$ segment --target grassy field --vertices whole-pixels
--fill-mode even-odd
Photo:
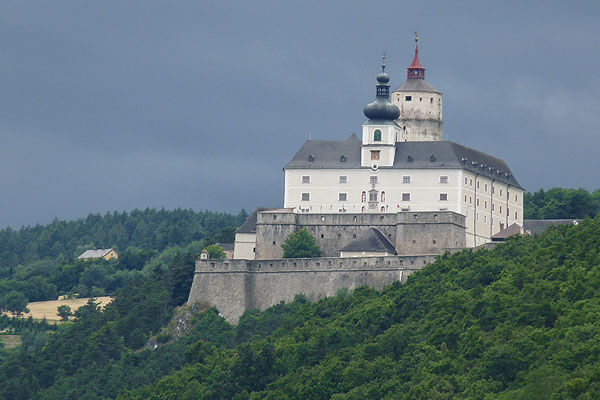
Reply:
[[[35,319],[40,319],[45,318],[49,321],[59,321],[60,319],[57,313],[57,307],[63,305],[68,305],[73,312],[88,302],[89,298],[79,298],[75,299],[55,300],[48,301],[36,302],[29,303],[27,307],[31,311],[23,316],[25,318],[31,316]],[[96,300],[103,307],[113,299],[107,295],[103,297],[97,297]]]
[[[0,335],[0,339],[3,343],[5,348],[9,349],[14,348],[18,346],[22,343],[20,335]]]

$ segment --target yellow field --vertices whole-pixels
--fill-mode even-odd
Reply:
[[[68,305],[73,312],[88,302],[89,298],[79,298],[75,299],[55,300],[48,301],[36,302],[29,303],[28,306],[30,313],[24,314],[24,318],[31,316],[35,319],[40,319],[45,318],[49,321],[59,321],[60,319],[57,313],[57,307],[63,305]],[[113,299],[107,295],[103,297],[97,297],[96,300],[103,307]]]

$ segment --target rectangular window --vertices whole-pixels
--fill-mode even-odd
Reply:
[[[308,193],[302,193],[302,201],[309,201],[310,199],[310,194]]]
[[[476,213],[476,220],[479,221],[479,213]]]
[[[500,205],[499,208],[499,214],[502,214],[502,205]]]
[[[347,183],[347,176],[339,176],[339,183],[343,184]]]
[[[468,183],[468,179],[469,178],[465,177],[465,185],[469,184]]]
[[[440,193],[439,198],[440,201],[447,201],[448,199],[448,194],[446,193]]]
[[[410,193],[402,193],[402,201],[410,201]]]
[[[484,191],[487,192],[488,188],[487,182],[484,186]]]
[[[470,183],[471,188],[473,185],[473,180],[471,179],[469,181]]]
[[[469,196],[469,204],[472,204],[472,198],[473,197]]]
[[[412,96],[405,96],[405,101],[411,101],[412,100]]]
[[[370,181],[368,181],[372,184],[377,184],[378,182],[378,177],[376,176],[370,176]]]
[[[487,209],[487,201],[484,201],[484,209]]]
[[[516,221],[518,218],[517,219],[518,215],[518,214],[519,213],[515,212],[515,217],[514,217]]]
[[[484,215],[484,221],[483,221],[485,225],[487,222],[487,217],[488,216]]]
[[[491,191],[493,195],[495,192],[495,188],[492,184]]]
[[[515,195],[515,202],[518,202],[518,195]]]
[[[480,204],[479,199],[478,197],[476,200],[476,204],[478,208],[479,206],[479,202]]]
[[[477,187],[478,190],[480,187],[480,183],[478,180],[477,184],[476,188]]]
[[[499,195],[502,196],[502,189],[500,189]]]
[[[406,184],[411,182],[411,177],[409,176],[403,176],[403,183],[405,183]]]
[[[371,153],[371,160],[380,160],[380,151],[378,150],[373,150],[369,152]]]
[[[491,211],[494,211],[494,206],[495,206],[493,202],[491,205]]]
[[[467,197],[466,194],[464,198],[466,204],[467,201]]]
[[[440,181],[438,181],[442,184],[447,184],[449,180],[448,181],[448,176],[440,176]]]
[[[302,182],[303,184],[307,184],[310,183],[310,176],[302,176]]]
[[[347,201],[347,193],[338,193],[338,200],[341,201]]]
[[[374,202],[378,201],[378,192],[374,190],[373,190],[369,192],[369,201]]]

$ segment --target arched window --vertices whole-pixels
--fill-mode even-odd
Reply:
[[[383,206],[382,205],[381,210],[382,213],[385,212],[385,207]]]
[[[381,202],[385,202],[385,193],[383,190],[381,193]]]
[[[374,141],[381,141],[382,139],[382,134],[380,130],[378,129],[377,128],[374,132]]]
[[[361,200],[362,202],[366,202],[366,193],[367,192],[363,191],[361,196]]]
[[[361,209],[361,213],[364,213],[365,211],[365,206],[362,206]]]

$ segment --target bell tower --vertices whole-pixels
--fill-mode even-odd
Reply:
[[[407,80],[392,93],[391,100],[400,110],[400,115],[396,122],[402,130],[397,141],[443,141],[442,93],[434,88],[425,81],[425,70],[419,58],[418,36],[415,31],[415,52],[413,60],[407,69]]]
[[[385,57],[384,55],[380,73],[376,77],[377,82],[376,87],[376,96],[375,100],[364,107],[364,114],[368,119],[363,125],[362,133],[361,166],[370,168],[376,170],[380,167],[389,167],[394,164],[395,150],[395,146],[399,130],[394,120],[398,118],[400,114],[398,107],[390,102],[390,92],[389,76],[385,71]]]

